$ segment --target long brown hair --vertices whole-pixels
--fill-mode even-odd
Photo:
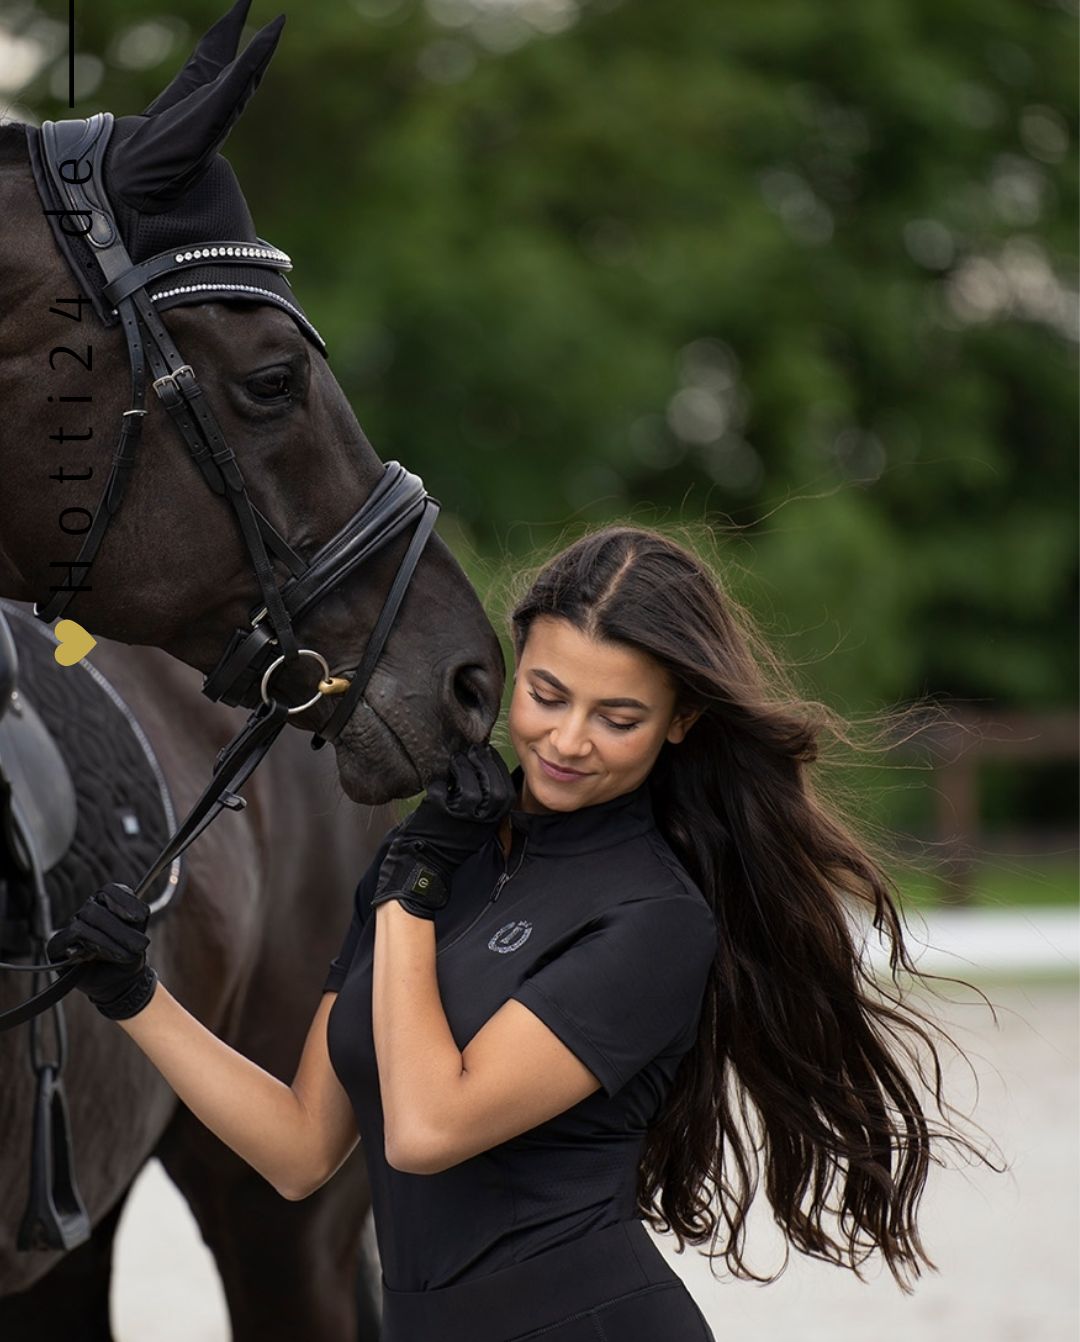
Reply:
[[[767,1282],[744,1263],[745,1221],[761,1175],[756,1153],[763,1153],[766,1194],[787,1241],[803,1252],[854,1270],[878,1248],[902,1291],[913,1291],[904,1274],[921,1275],[919,1259],[936,1271],[920,1240],[915,1217],[933,1154],[931,1138],[954,1141],[997,1169],[984,1155],[951,1131],[933,1132],[893,1042],[906,1029],[929,1047],[938,1112],[957,1112],[943,1098],[940,1060],[927,1026],[952,1039],[903,998],[897,971],[929,980],[910,960],[885,852],[857,830],[837,801],[823,799],[815,769],[825,738],[862,752],[875,745],[856,740],[852,725],[822,703],[799,697],[792,677],[748,615],[691,548],[646,527],[613,524],[586,535],[518,583],[530,583],[511,611],[511,636],[519,657],[536,616],[562,617],[591,637],[641,650],[665,668],[677,688],[678,707],[702,710],[681,744],[664,743],[650,778],[658,828],[714,910],[719,932],[718,956],[709,977],[696,1045],[683,1059],[663,1108],[649,1129],[638,1174],[637,1210],[657,1231],[697,1245],[717,1240],[721,1218],[728,1230],[723,1256],[736,1276]],[[849,905],[872,910],[872,927],[890,939],[891,995],[875,977],[858,942]],[[891,741],[900,713],[871,719]],[[903,1048],[924,1087],[931,1086],[917,1051]],[[824,1223],[835,1218],[840,1239]],[[840,1202],[829,1200],[838,1181]]]

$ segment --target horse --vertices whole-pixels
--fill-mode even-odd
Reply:
[[[439,536],[409,529],[430,497],[406,471],[390,479],[331,372],[320,337],[281,275],[284,255],[256,235],[237,180],[219,150],[268,67],[284,19],[268,24],[237,54],[250,0],[241,0],[201,38],[182,70],[138,118],[99,114],[73,129],[94,139],[101,185],[140,285],[115,303],[93,291],[41,194],[44,131],[12,122],[0,128],[0,595],[42,621],[68,610],[98,640],[89,660],[127,705],[150,744],[180,815],[199,797],[214,759],[261,704],[290,704],[288,725],[244,788],[244,806],[207,828],[184,854],[183,893],[154,928],[150,957],[172,993],[225,1042],[288,1082],[325,974],[349,922],[353,888],[388,825],[387,803],[419,792],[455,750],[487,737],[498,711],[505,669],[499,642],[470,583]],[[122,1033],[75,993],[65,1001],[69,1049],[65,1068],[75,1167],[91,1233],[79,1246],[18,1251],[15,1228],[26,1187],[33,1098],[21,1033],[0,1033],[0,1337],[107,1340],[111,1246],[125,1198],[141,1167],[156,1154],[189,1203],[222,1276],[235,1342],[303,1337],[310,1342],[377,1336],[377,1301],[355,1298],[369,1194],[360,1151],[312,1198],[287,1203],[194,1119]],[[365,505],[389,496],[413,486],[395,528],[354,544]],[[144,410],[133,390],[133,339],[145,339],[152,364],[164,349],[184,352],[157,376]],[[315,572],[314,598],[287,608],[280,595]],[[182,273],[146,280],[155,255],[173,251]],[[0,1010],[19,1000],[22,976],[0,973]],[[199,243],[219,242],[223,217],[235,252],[201,256]],[[190,425],[208,422],[215,432],[194,443]],[[138,331],[120,328],[139,300]],[[314,660],[326,670],[311,696]],[[310,749],[331,739],[335,754]],[[109,432],[122,424],[115,454]]]

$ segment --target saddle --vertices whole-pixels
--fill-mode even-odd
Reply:
[[[32,705],[18,692],[18,656],[15,641],[4,614],[0,610],[0,944],[26,941],[31,927],[42,936],[47,928],[48,910],[42,876],[59,862],[72,842],[78,824],[75,786],[58,746]],[[57,1054],[56,1064],[35,1065],[37,1081],[31,1154],[30,1196],[18,1236],[21,1246],[73,1248],[90,1236],[89,1221],[72,1174],[70,1127]],[[16,873],[32,885],[39,897],[21,936],[7,925],[8,877]],[[32,1039],[32,1054],[37,1054],[39,1039]]]
[[[132,882],[159,851],[176,820],[160,767],[133,713],[107,679],[86,661],[67,669],[55,665],[53,636],[16,604],[0,599],[0,955],[42,961],[46,940],[106,878]],[[67,1043],[61,1002],[54,1005],[51,1052],[43,1029],[44,1015],[30,1020],[30,1053],[35,1085],[28,1202],[17,1236],[18,1249],[72,1249],[90,1237],[90,1225],[75,1182],[67,1105],[61,1075]],[[156,882],[152,911],[163,912],[180,888],[182,871],[178,857]]]
[[[74,783],[62,753],[36,710],[18,688],[18,656],[14,638],[4,614],[0,610],[0,833],[9,855],[25,877],[31,876],[35,863],[42,874],[52,869],[69,849],[77,829],[77,807]],[[0,926],[0,945],[11,939]]]
[[[9,627],[0,613],[0,720],[4,716],[10,697],[16,686],[17,678],[17,654],[13,638]]]
[[[31,847],[45,881],[53,924],[67,922],[92,891],[110,879],[134,884],[161,850],[175,824],[175,810],[161,767],[133,712],[107,678],[89,660],[65,669],[55,664],[55,637],[23,607],[0,597],[0,692],[6,692],[0,705],[0,961],[8,953],[26,955],[31,889]],[[153,917],[164,910],[178,892],[183,865],[179,858],[161,873],[147,894]]]

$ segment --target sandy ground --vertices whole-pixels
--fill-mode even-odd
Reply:
[[[977,1080],[945,1045],[946,1096],[988,1132],[966,1131],[979,1146],[995,1142],[994,1164],[1011,1166],[1004,1175],[965,1161],[950,1147],[939,1148],[947,1168],[932,1167],[919,1218],[924,1245],[940,1271],[926,1271],[910,1296],[903,1295],[879,1259],[867,1263],[865,1284],[849,1272],[793,1253],[786,1272],[768,1287],[734,1279],[718,1259],[715,1280],[699,1251],[676,1254],[673,1238],[656,1240],[701,1306],[719,1342],[790,1339],[806,1342],[962,1342],[1075,1342],[1080,1326],[1077,1265],[1080,1260],[1078,1041],[1078,990],[1075,977],[1062,980],[979,981],[999,1011],[996,1027],[987,1008],[971,993],[947,984],[934,1012],[972,1061]],[[223,1300],[213,1264],[179,1195],[155,1162],[144,1171],[127,1206],[119,1234],[112,1306],[117,1342],[230,1342]],[[750,1217],[750,1265],[763,1276],[782,1264],[782,1247],[761,1194]]]
[[[1078,997],[1075,985],[985,986],[997,1009],[1000,1028],[995,1027],[986,1008],[968,994],[968,1006],[951,1008],[946,1029],[971,1058],[980,1089],[962,1064],[946,1068],[948,1096],[984,1128],[1011,1168],[999,1175],[980,1164],[967,1164],[950,1148],[942,1148],[947,1168],[932,1167],[918,1218],[924,1245],[939,1272],[924,1271],[912,1295],[903,1295],[878,1257],[867,1262],[865,1285],[851,1273],[793,1252],[786,1272],[772,1285],[710,1277],[706,1260],[691,1249],[679,1257],[663,1239],[660,1245],[702,1308],[718,1340],[797,1339],[802,1342],[961,1342],[1076,1342],[1080,1328],[1078,1160],[1079,1126],[1077,1053]],[[760,1276],[775,1271],[784,1260],[781,1244],[760,1200],[753,1206],[751,1242],[761,1246],[750,1262]]]

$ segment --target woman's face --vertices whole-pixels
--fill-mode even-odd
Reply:
[[[636,788],[648,775],[665,741],[680,742],[698,714],[695,710],[676,715],[676,690],[666,671],[654,659],[625,645],[591,639],[562,618],[544,616],[534,619],[516,667],[508,724],[510,737],[524,773],[521,809],[528,811],[569,811],[609,800]]]

